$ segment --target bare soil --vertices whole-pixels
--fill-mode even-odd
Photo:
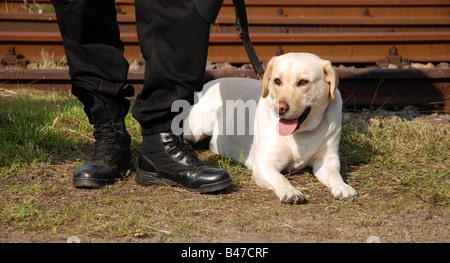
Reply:
[[[69,236],[77,236],[82,243],[97,242],[365,242],[372,236],[378,237],[382,243],[391,242],[441,242],[446,243],[450,241],[450,221],[448,203],[432,202],[422,196],[412,193],[411,185],[396,181],[395,172],[385,167],[375,167],[364,164],[348,164],[344,176],[347,182],[358,191],[359,196],[348,200],[335,200],[326,188],[315,179],[309,169],[287,175],[292,184],[304,194],[309,203],[301,205],[288,205],[280,203],[271,191],[256,186],[249,178],[249,171],[241,167],[235,169],[243,176],[227,191],[210,195],[204,195],[166,186],[141,187],[134,182],[134,172],[130,171],[116,184],[99,189],[77,189],[72,186],[72,171],[84,161],[62,160],[57,165],[34,164],[20,168],[11,176],[3,175],[0,179],[1,206],[4,210],[0,223],[0,242],[66,242]],[[380,112],[375,113],[345,113],[346,122],[370,121],[375,118],[397,118],[398,114]],[[194,146],[203,161],[215,167],[222,159],[209,151],[205,143]],[[427,118],[436,125],[449,125],[449,115],[437,115],[433,117],[411,115],[411,118]]]

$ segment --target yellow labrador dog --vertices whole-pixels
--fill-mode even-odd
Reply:
[[[338,149],[340,137],[342,113],[342,100],[338,88],[338,77],[330,62],[310,53],[289,53],[271,59],[267,67],[263,81],[241,78],[225,78],[212,81],[205,85],[198,103],[193,106],[184,126],[185,139],[194,143],[211,135],[210,148],[216,154],[230,157],[253,170],[252,178],[258,185],[273,190],[281,202],[298,204],[305,201],[300,191],[293,187],[281,172],[301,169],[310,165],[317,179],[330,189],[332,195],[337,198],[346,198],[356,195],[356,191],[343,181],[340,172]]]

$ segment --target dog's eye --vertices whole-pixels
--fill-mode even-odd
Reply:
[[[279,78],[275,78],[277,79],[274,79],[274,83],[277,85],[280,85],[281,84],[281,80]]]
[[[298,86],[302,86],[307,84],[310,82],[308,80],[302,79],[298,82]]]

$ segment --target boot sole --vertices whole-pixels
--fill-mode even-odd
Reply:
[[[84,188],[91,189],[100,188],[107,185],[113,184],[118,181],[119,178],[121,178],[122,173],[128,170],[134,170],[134,165],[132,161],[130,159],[130,161],[118,170],[114,177],[110,179],[88,178],[73,178],[73,183],[74,187],[79,188]]]
[[[116,179],[111,180],[105,179],[86,179],[82,178],[84,179],[73,179],[73,183],[74,187],[79,188],[87,188],[89,189],[100,188],[107,185],[115,183],[118,180]]]
[[[200,188],[191,188],[187,187],[165,178],[160,177],[157,173],[149,172],[137,168],[135,180],[137,184],[144,186],[155,185],[164,185],[175,186],[183,188],[189,191],[203,193],[211,193],[220,191],[226,189],[232,185],[232,180],[230,179],[215,183],[202,185]]]

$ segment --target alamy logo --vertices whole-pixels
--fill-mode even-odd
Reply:
[[[218,127],[219,135],[254,135],[254,129],[253,125],[257,106],[257,101],[253,100],[244,101],[242,100],[226,100],[224,104],[215,112],[216,116],[209,116],[209,119],[205,120],[196,120],[203,122],[199,124],[196,122],[196,128],[201,127],[201,130],[196,130],[192,133],[199,133],[211,135],[211,133],[215,127],[211,127],[213,118],[226,120],[216,124]],[[179,135],[183,134],[183,128],[189,115],[191,108],[191,106],[189,102],[185,100],[177,100],[172,104],[171,111],[180,113],[173,118],[171,126],[172,133]],[[190,135],[190,129],[186,129],[185,135]]]

